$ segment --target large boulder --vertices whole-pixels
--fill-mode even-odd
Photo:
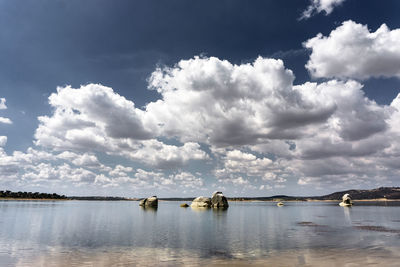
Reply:
[[[147,207],[151,207],[155,208],[158,207],[158,198],[155,196],[154,196],[140,200],[139,205],[140,206]]]
[[[207,208],[211,207],[211,199],[207,197],[200,196],[200,197],[195,198],[192,202],[191,207],[198,208],[198,207],[203,208]]]
[[[344,196],[343,194],[342,201],[339,205],[342,206],[351,206],[352,204],[351,198],[349,194],[345,194]]]
[[[143,198],[145,199],[141,199],[139,202],[139,206],[145,206],[145,204],[147,200],[147,198]]]
[[[227,199],[223,194],[222,192],[217,191],[212,194],[211,202],[211,206],[214,208],[225,208],[229,207],[229,205]]]

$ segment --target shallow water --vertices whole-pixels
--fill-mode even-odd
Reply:
[[[271,202],[231,202],[228,210],[196,209],[178,207],[182,202],[161,201],[157,210],[139,208],[138,202],[121,201],[0,201],[0,266],[144,266],[211,265],[220,266],[230,265],[235,266],[249,265],[262,266],[332,266],[338,265],[357,266],[362,265],[397,266],[400,259],[400,202],[375,203],[371,202],[358,203],[350,208],[343,208],[332,202],[287,202],[282,208]]]

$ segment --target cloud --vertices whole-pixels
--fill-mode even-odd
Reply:
[[[172,168],[181,166],[192,160],[203,160],[209,158],[197,143],[191,142],[180,145],[168,145],[158,140],[154,139],[157,126],[150,124],[150,128],[145,125],[145,111],[135,108],[134,103],[114,92],[111,88],[96,84],[89,84],[76,89],[69,86],[57,89],[57,93],[50,94],[49,103],[54,109],[52,116],[39,116],[40,123],[35,133],[35,145],[61,151],[65,150],[101,152],[111,155],[122,156],[160,168]],[[84,159],[80,159],[83,165],[92,160],[90,155]]]
[[[131,173],[134,171],[132,169],[117,165],[113,171],[112,171],[114,178],[111,179],[104,176],[98,177],[97,182],[102,182],[106,186],[110,186],[110,184],[115,184],[120,187],[121,182],[130,184],[135,186],[136,189],[141,188],[149,188],[153,190],[158,190],[160,191],[165,190],[169,191],[184,190],[188,190],[192,192],[191,190],[195,189],[199,190],[204,184],[203,179],[197,177],[191,173],[187,172],[177,172],[173,174],[167,175],[161,172],[147,171],[142,169],[138,169],[131,177],[132,178],[128,177],[127,173]],[[119,175],[116,175],[118,171]]]
[[[26,184],[63,183],[78,187],[128,190],[137,194],[144,192],[166,192],[193,195],[195,190],[208,190],[211,183],[213,188],[225,188],[228,192],[236,194],[268,189],[275,190],[295,184],[311,188],[329,186],[367,185],[371,187],[382,181],[393,182],[399,174],[400,140],[400,95],[389,105],[380,105],[364,96],[361,83],[353,80],[332,80],[324,82],[293,85],[294,75],[280,60],[259,57],[254,62],[237,65],[214,57],[206,58],[195,57],[188,60],[181,60],[175,66],[156,69],[149,78],[149,89],[158,91],[160,98],[138,110],[133,102],[119,95],[111,88],[96,84],[83,85],[79,88],[63,87],[49,97],[49,102],[53,110],[50,115],[39,117],[39,125],[35,134],[36,149],[29,149],[26,153],[18,152],[8,155],[2,150],[0,169],[4,181]],[[113,162],[124,162],[116,165],[102,163],[100,159],[111,157]]]
[[[93,154],[86,153],[80,154],[74,153],[69,151],[65,151],[57,155],[57,158],[60,159],[68,160],[73,164],[77,166],[81,166],[89,168],[99,168],[104,167],[100,163],[97,157]]]
[[[0,115],[0,123],[8,124],[12,124],[12,122],[9,118],[1,117]]]
[[[338,134],[341,139],[350,141],[361,140],[379,132],[385,131],[387,127],[386,120],[389,116],[388,110],[384,107],[378,105],[373,101],[366,98],[362,90],[363,86],[359,83],[351,80],[347,82],[332,80],[321,84],[313,83],[306,83],[295,87],[295,89],[301,91],[303,94],[312,99],[317,98],[321,101],[326,102],[331,102],[335,107],[335,112],[322,124],[323,128],[328,128],[329,132]],[[315,134],[322,132],[318,127],[314,127]]]
[[[0,98],[0,110],[3,109],[7,109],[6,103],[6,99],[4,98]]]
[[[400,77],[400,29],[390,30],[384,23],[374,32],[370,32],[366,25],[359,24],[350,20],[343,22],[343,24],[335,29],[326,37],[321,34],[304,42],[305,47],[312,50],[309,61],[307,62],[306,67],[313,77],[320,78],[346,78],[367,79],[371,77]]]
[[[269,185],[261,185],[259,188],[259,190],[270,190],[273,188]]]
[[[7,109],[6,103],[6,99],[4,98],[0,98],[0,110]],[[0,116],[0,123],[8,124],[12,124],[12,121],[8,118]]]
[[[316,98],[307,97],[299,90],[293,90],[293,84],[294,76],[290,70],[285,69],[282,60],[267,59],[260,57],[250,64],[234,65],[227,61],[216,58],[202,58],[196,57],[189,60],[182,60],[172,68],[157,69],[152,75],[149,81],[149,88],[159,91],[163,98],[146,106],[145,124],[158,125],[158,134],[172,138],[177,138],[182,142],[200,142],[217,146],[244,145],[261,143],[269,139],[295,139],[301,136],[305,128],[309,125],[325,121],[336,109],[332,102],[323,102]]]
[[[109,172],[109,175],[115,177],[121,177],[128,176],[129,173],[133,172],[133,168],[131,167],[125,167],[121,165],[117,164],[114,169]]]
[[[285,177],[288,177],[291,171],[278,160],[274,161],[265,157],[258,157],[252,153],[241,151],[236,149],[234,150],[220,150],[217,152],[219,155],[219,159],[221,167],[215,170],[214,174],[221,183],[225,184],[230,183],[236,186],[245,185],[249,188],[254,189],[254,186],[258,181],[260,177],[262,181],[267,181],[273,184],[282,183],[286,182]],[[268,187],[270,185],[264,185],[264,187]]]
[[[327,186],[335,188],[341,188],[358,187],[362,185],[369,187],[376,187],[383,183],[391,183],[400,173],[399,168],[394,168],[387,166],[384,162],[384,158],[376,157],[362,157],[358,158],[338,157],[325,159],[318,159],[307,161],[308,165],[306,165],[302,162],[291,162],[304,176],[298,180],[298,184],[302,185],[321,186]]]
[[[142,140],[152,138],[151,129],[147,129],[142,123],[143,111],[134,107],[134,103],[114,92],[111,88],[96,84],[90,84],[77,89],[71,88],[70,86],[57,88],[57,94],[54,93],[50,95],[49,100],[50,105],[56,108],[60,116],[66,113],[75,118],[75,124],[70,125],[71,127],[75,126],[89,128],[97,126],[103,129],[107,135],[113,138],[129,138]]]
[[[35,166],[31,166],[27,168],[26,172],[22,174],[22,180],[28,180],[35,183],[42,182],[46,183],[52,180],[56,180],[61,181],[64,183],[69,182],[74,182],[76,186],[80,186],[84,183],[91,183],[95,181],[96,175],[94,172],[83,168],[77,168],[65,163],[61,165],[53,165],[49,163],[41,163]]]
[[[7,155],[0,147],[0,178],[1,182],[13,181],[20,186],[25,185],[40,184],[45,185],[50,182],[55,183],[62,181],[65,182],[79,183],[84,182],[93,182],[95,175],[93,172],[83,168],[72,166],[70,161],[74,159],[70,158],[66,158],[61,155],[66,153],[55,154],[30,148],[25,152],[14,151],[12,155]],[[60,159],[67,159],[67,161],[60,161]]]
[[[170,178],[173,182],[174,183],[180,185],[181,187],[188,188],[196,189],[201,188],[204,184],[203,179],[197,177],[191,173],[187,172],[182,172],[175,175],[171,175]]]
[[[238,150],[227,151],[224,161],[224,170],[230,173],[241,173],[246,174],[250,176],[260,176],[262,175],[271,168],[272,162],[269,158],[257,158],[254,154],[248,153],[243,152]]]
[[[294,141],[291,157],[281,162],[285,166],[289,166],[298,178],[298,184],[303,185],[327,187],[341,189],[350,187],[358,187],[362,185],[369,187],[379,186],[383,183],[391,183],[399,173],[400,165],[394,163],[400,156],[398,145],[400,138],[397,125],[399,116],[396,97],[390,106],[379,105],[364,96],[361,84],[353,81],[330,81],[325,83],[307,83],[300,86],[305,90],[320,91],[320,95],[333,99],[337,108],[334,114],[324,123],[313,129],[313,134]]]
[[[299,18],[302,19],[307,19],[319,13],[324,12],[325,12],[325,15],[329,15],[333,10],[336,7],[342,4],[345,0],[310,0],[310,4],[302,14],[303,15]]]
[[[151,171],[139,168],[135,170],[131,167],[118,164],[114,167],[101,163],[96,156],[88,153],[82,154],[77,154],[71,151],[55,152],[47,152],[29,148],[26,152],[16,151],[11,155],[7,155],[4,150],[0,147],[0,186],[11,185],[20,188],[24,188],[51,187],[60,190],[67,187],[72,188],[72,192],[78,188],[83,187],[93,190],[101,188],[111,188],[116,187],[129,193],[147,190],[146,192],[158,192],[169,191],[184,192],[188,193],[200,188],[204,185],[203,179],[187,171],[177,171],[167,175],[163,172]]]
[[[0,147],[4,147],[6,145],[7,141],[7,136],[0,136]]]
[[[121,154],[133,160],[142,161],[146,163],[159,168],[166,169],[184,165],[190,160],[203,160],[210,159],[206,152],[202,151],[198,143],[188,142],[181,146],[167,145],[163,143],[156,140],[148,140],[140,143],[140,144],[136,149],[122,151]]]

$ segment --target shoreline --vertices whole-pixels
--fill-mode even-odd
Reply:
[[[0,201],[138,201],[141,199],[120,199],[116,200],[110,199],[109,200],[103,199],[59,199],[39,198],[0,198]],[[341,202],[341,199],[333,200],[318,200],[314,199],[294,200],[285,200],[281,199],[267,200],[228,200],[230,202]],[[388,199],[380,198],[378,199],[353,199],[352,202],[389,202],[400,201],[400,199]],[[167,201],[186,202],[190,202],[190,200],[186,200],[184,199],[180,200],[174,199],[176,200],[160,199],[158,200],[162,202]]]
[[[298,200],[284,200],[280,199],[274,200],[229,200],[228,198],[229,202],[339,202],[343,201],[341,199],[333,200],[316,200],[312,199]],[[354,199],[351,201],[356,202],[387,202],[400,201],[400,199],[383,199],[379,198],[381,199]]]
[[[67,201],[71,199],[58,199],[42,198],[0,198],[0,201],[4,200],[11,201]]]

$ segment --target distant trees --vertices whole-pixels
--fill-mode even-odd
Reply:
[[[55,193],[50,194],[46,193],[32,192],[24,192],[20,191],[18,192],[14,192],[7,190],[5,191],[0,191],[0,198],[7,198],[26,199],[66,199],[68,198],[64,195],[59,195]]]

